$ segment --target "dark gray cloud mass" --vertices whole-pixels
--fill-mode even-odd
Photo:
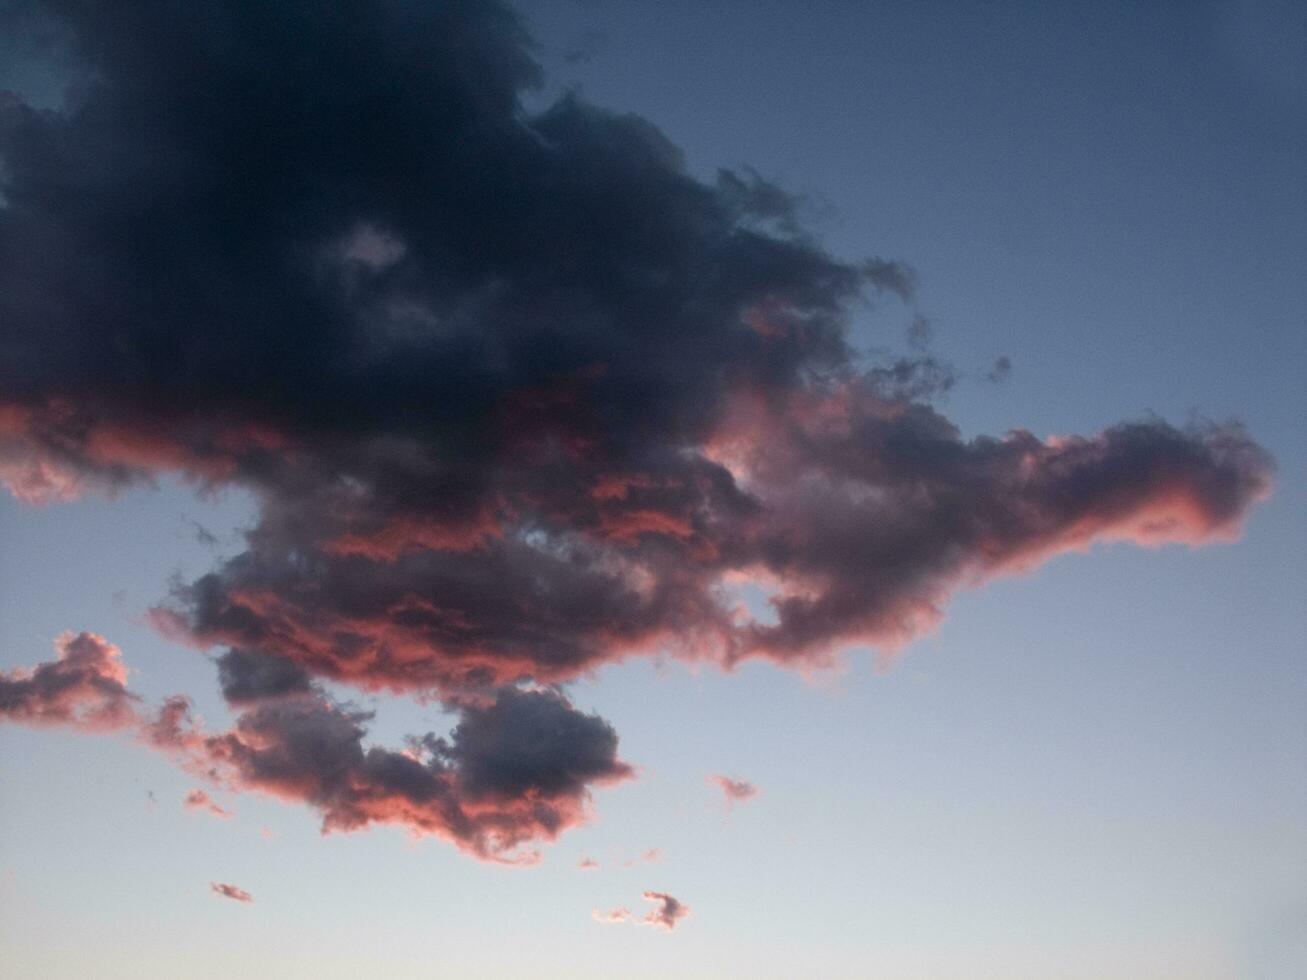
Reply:
[[[219,677],[223,695],[230,704],[241,704],[298,693],[305,693],[310,690],[311,676],[298,665],[285,659],[255,650],[231,648],[218,658]]]
[[[833,258],[800,225],[792,198],[746,169],[704,183],[687,173],[678,150],[652,123],[568,96],[533,114],[521,96],[542,80],[523,26],[511,9],[492,2],[105,4],[55,0],[4,3],[2,27],[57,65],[69,82],[59,107],[0,94],[0,477],[23,500],[57,501],[179,473],[200,486],[236,484],[254,492],[261,514],[241,553],[177,590],[154,618],[169,634],[219,654],[223,694],[247,711],[219,749],[244,780],[313,801],[332,825],[354,826],[387,807],[486,851],[477,834],[518,842],[574,821],[587,782],[622,775],[611,730],[550,694],[505,685],[564,682],[607,662],[664,649],[729,666],[751,656],[800,664],[824,663],[851,642],[898,644],[933,624],[952,589],[1103,539],[1196,543],[1233,536],[1253,502],[1269,493],[1272,462],[1238,425],[1132,421],[1091,436],[1041,440],[1024,431],[967,441],[929,402],[953,378],[928,357],[870,369],[846,341],[847,314],[867,289],[911,297],[915,276],[899,261]],[[360,719],[314,694],[313,678],[442,698],[466,712],[457,731],[424,762],[360,745]],[[734,596],[746,580],[771,589],[774,616],[755,619]],[[539,811],[486,828],[466,808],[501,814],[510,799]],[[17,705],[27,688],[0,688]]]

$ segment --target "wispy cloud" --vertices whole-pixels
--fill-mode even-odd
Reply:
[[[253,903],[254,900],[251,894],[243,889],[231,884],[211,882],[210,887],[213,892],[223,897],[242,903]]]
[[[1006,381],[1011,373],[1012,367],[1010,358],[1006,356],[999,356],[990,371],[986,374],[986,378],[990,381],[997,384]]]
[[[633,867],[638,863],[652,863],[658,861],[661,857],[661,849],[657,847],[653,847],[642,852],[639,856],[630,858],[622,862],[622,867],[627,868]]]
[[[196,788],[189,791],[183,799],[183,805],[186,809],[208,813],[219,818],[227,819],[231,817],[232,813],[218,804],[208,793],[201,789]]]
[[[756,796],[758,792],[757,788],[750,782],[716,774],[706,777],[709,783],[716,786],[722,793],[728,808],[739,802],[744,802]]]

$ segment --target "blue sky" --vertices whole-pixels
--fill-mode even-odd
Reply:
[[[833,671],[794,671],[754,662],[728,672],[663,656],[601,667],[568,687],[575,705],[610,720],[637,780],[594,790],[594,820],[565,832],[534,869],[497,868],[391,826],[323,838],[315,813],[252,793],[213,795],[236,813],[229,821],[182,810],[195,779],[125,738],[0,727],[0,940],[13,975],[36,977],[417,976],[1292,977],[1307,971],[1307,669],[1304,665],[1307,366],[1307,90],[1299,64],[1305,17],[1287,5],[869,5],[554,3],[523,3],[548,82],[526,102],[540,108],[568,88],[599,105],[648,117],[681,148],[693,175],[744,164],[802,198],[801,217],[832,255],[897,258],[915,269],[919,288],[908,302],[883,295],[856,311],[852,335],[866,346],[903,354],[913,314],[932,324],[931,351],[959,374],[937,404],[964,434],[1092,434],[1126,418],[1241,420],[1278,462],[1275,496],[1253,508],[1241,541],[1198,548],[1106,545],[952,595],[942,625],[888,659],[858,647]],[[122,648],[132,688],[151,701],[184,690],[212,726],[230,721],[204,655],[160,636],[144,619],[175,579],[188,582],[241,549],[239,531],[257,519],[252,499],[237,488],[202,497],[173,475],[157,484],[38,508],[0,497],[0,668],[47,661],[59,632],[93,630]],[[332,688],[378,711],[370,738],[393,746],[408,732],[451,726],[439,703]],[[673,933],[598,924],[590,910],[626,906],[641,915],[645,889],[675,893],[693,912]],[[705,778],[715,772],[750,780],[760,794],[729,809]],[[233,881],[256,896],[251,907],[217,900],[207,883]],[[984,379],[1000,355],[1013,366],[1001,384]]]

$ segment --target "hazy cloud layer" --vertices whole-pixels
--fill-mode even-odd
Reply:
[[[728,666],[751,657],[812,666],[858,641],[893,647],[931,628],[952,590],[1103,540],[1198,543],[1231,537],[1271,483],[1272,462],[1237,424],[1122,423],[1093,436],[1040,439],[1025,431],[968,440],[929,401],[953,376],[929,357],[871,367],[846,341],[849,311],[870,291],[912,297],[916,277],[901,261],[833,258],[800,226],[792,198],[746,169],[700,182],[653,123],[568,97],[533,115],[520,99],[541,77],[517,16],[493,2],[106,6],[55,1],[6,7],[6,31],[39,30],[71,76],[63,107],[49,111],[8,92],[0,101],[0,478],[18,498],[41,504],[181,474],[201,486],[236,484],[253,492],[261,513],[241,552],[177,591],[154,618],[167,634],[218,654],[222,691],[244,713],[232,731],[202,745],[231,780],[315,804],[333,829],[387,820],[442,834],[483,855],[555,832],[579,819],[587,784],[626,776],[611,729],[554,694],[511,685],[565,682],[607,662],[663,650]],[[131,714],[108,660],[63,658],[41,677],[4,679],[0,709],[9,718],[115,727]],[[361,747],[364,717],[321,699],[313,678],[448,699],[463,715],[453,738],[413,755]],[[156,745],[184,733],[185,703],[173,703],[149,724]],[[755,619],[736,596],[746,581],[768,589],[772,615]]]

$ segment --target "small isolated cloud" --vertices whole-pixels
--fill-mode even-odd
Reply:
[[[690,908],[669,894],[653,891],[645,891],[642,896],[647,900],[657,903],[657,907],[645,915],[641,922],[645,924],[670,931],[675,928],[677,923],[688,916],[690,912]]]
[[[580,870],[589,870],[598,869],[600,866],[599,862],[589,856],[584,857],[578,862],[577,867]]]
[[[756,796],[758,792],[757,788],[748,781],[735,779],[719,774],[715,774],[707,777],[709,783],[717,786],[723,794],[728,808],[737,802],[744,802]]]
[[[215,801],[204,790],[196,788],[188,792],[184,798],[183,805],[187,810],[201,811],[225,819],[230,818],[233,814]]]
[[[997,384],[1006,381],[1010,374],[1012,369],[1012,365],[1009,357],[1005,356],[1000,356],[995,362],[991,370],[986,374],[986,378],[990,381]]]
[[[211,882],[210,887],[213,892],[223,897],[242,903],[253,903],[254,900],[251,894],[243,889],[231,884]]]
[[[596,921],[606,924],[637,923],[669,931],[673,930],[678,922],[690,915],[690,908],[679,900],[666,893],[654,891],[644,891],[643,898],[657,904],[655,908],[639,919],[624,905],[606,911],[598,909],[592,910],[592,916]]]

